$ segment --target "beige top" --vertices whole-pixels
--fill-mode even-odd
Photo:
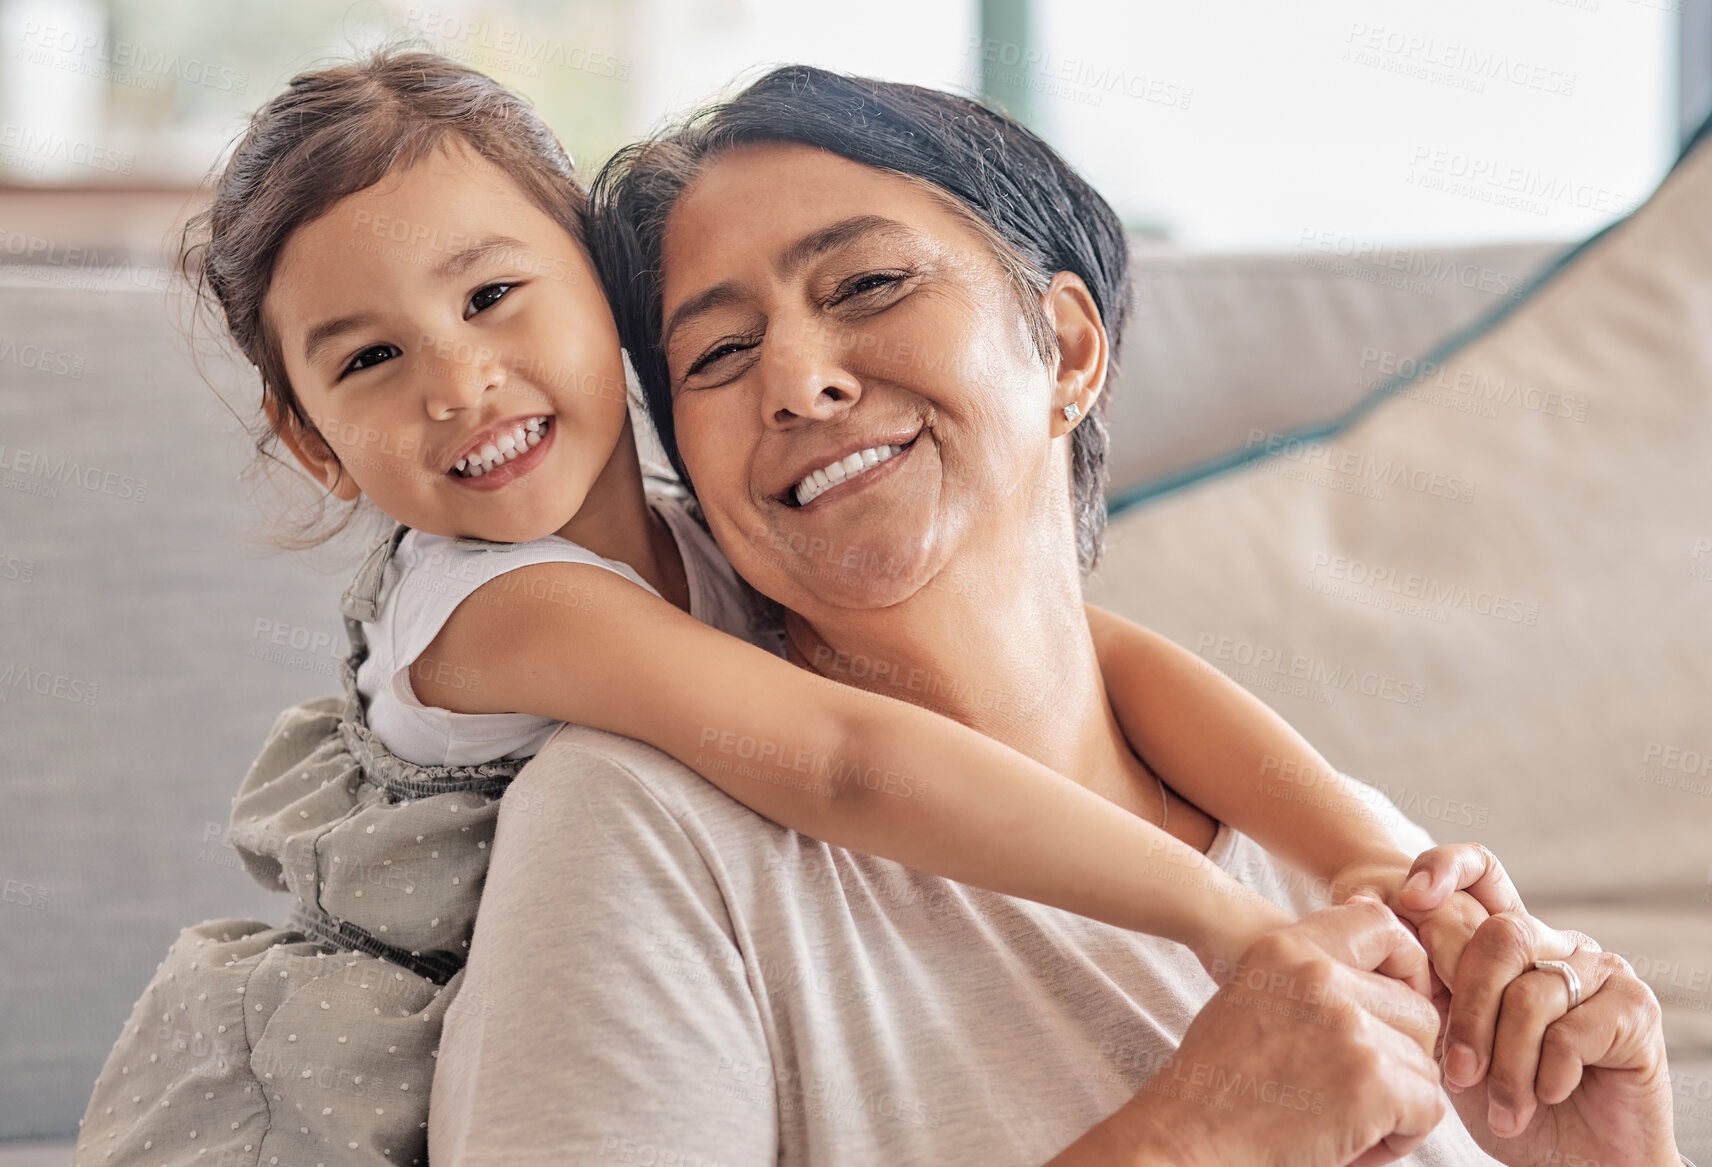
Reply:
[[[1215,988],[1186,948],[1029,902],[978,890],[813,840],[765,820],[674,760],[643,744],[580,727],[565,727],[515,780],[502,805],[485,896],[459,1001],[447,1018],[430,1105],[430,1157],[437,1167],[563,1163],[653,1164],[659,1167],[921,1164],[1041,1165],[1127,1100],[1160,1065]],[[1292,877],[1245,835],[1221,826],[1208,855],[1230,874],[1297,912],[1323,905],[1301,877]],[[1423,1165],[1490,1163],[1452,1116],[1408,1162]],[[1424,831],[1406,822],[1397,828],[1404,845],[1430,846]]]

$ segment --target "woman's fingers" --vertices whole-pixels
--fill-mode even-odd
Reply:
[[[1429,1062],[1422,1073],[1389,1075],[1387,1085],[1398,1101],[1393,1131],[1353,1162],[1349,1167],[1371,1167],[1392,1162],[1412,1153],[1428,1138],[1445,1114],[1437,1075]],[[1419,1062],[1406,1047],[1408,1036],[1397,1032],[1386,1034],[1376,1032],[1373,1037],[1375,1044],[1406,1043],[1397,1047],[1396,1061],[1412,1069],[1419,1067]]]
[[[1540,1053],[1534,1091],[1542,1105],[1555,1105],[1567,1099],[1579,1084],[1585,1067],[1595,1065],[1609,1069],[1644,1068],[1647,1064],[1647,1043],[1635,1036],[1649,1032],[1645,1025],[1636,1025],[1636,1019],[1657,1016],[1657,999],[1619,955],[1600,952],[1595,959],[1603,966],[1601,987],[1579,1007],[1552,1024],[1546,1033]]]
[[[1420,912],[1442,905],[1456,890],[1466,890],[1492,915],[1525,910],[1522,900],[1499,860],[1482,844],[1463,843],[1437,846],[1421,853],[1414,861],[1401,894],[1403,906]]]
[[[1582,1007],[1572,1010],[1567,978],[1555,970],[1530,969],[1505,987],[1495,1033],[1491,1065],[1487,1075],[1490,1107],[1488,1121],[1495,1134],[1506,1137],[1526,1128],[1533,1116],[1537,1100],[1551,1105],[1566,1098],[1579,1082],[1583,1060],[1579,1054],[1604,1055],[1610,1044],[1609,1035],[1603,1047],[1592,1049],[1601,1034],[1585,1024],[1592,1001],[1612,975],[1628,970],[1620,958],[1594,950],[1578,950],[1564,961],[1577,973]],[[1554,1096],[1548,1099],[1540,1090],[1542,1070],[1548,1072]],[[1569,1048],[1560,1044],[1573,1033],[1584,1039]]]
[[[1568,959],[1576,950],[1576,937],[1555,931],[1524,912],[1505,912],[1492,916],[1478,928],[1463,953],[1455,977],[1446,1028],[1444,1065],[1446,1079],[1454,1087],[1469,1087],[1482,1080],[1491,1062],[1500,1013],[1510,986],[1539,959]],[[1558,982],[1557,995],[1567,1008],[1567,995],[1557,974],[1545,974]],[[1549,985],[1540,980],[1538,989],[1543,992]]]
[[[1380,900],[1353,896],[1345,905],[1310,915],[1294,926],[1313,939],[1324,952],[1361,973],[1372,974],[1361,978],[1367,997],[1361,1003],[1368,1011],[1409,1036],[1431,1057],[1439,1026],[1439,1018],[1431,1003],[1430,971],[1426,953],[1412,932]]]

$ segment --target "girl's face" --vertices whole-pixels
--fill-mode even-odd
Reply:
[[[263,309],[294,390],[322,441],[284,425],[281,435],[307,469],[343,499],[362,493],[391,517],[427,533],[516,543],[559,532],[579,512],[629,429],[622,357],[609,307],[586,255],[573,237],[495,166],[454,137],[424,160],[336,203],[326,213],[294,230],[281,252]]]

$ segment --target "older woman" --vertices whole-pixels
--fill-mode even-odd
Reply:
[[[1365,973],[1406,937],[1376,904],[1328,908],[1255,946],[1251,974],[1220,993],[1180,947],[805,839],[754,814],[664,755],[633,742],[569,727],[517,779],[523,813],[504,809],[466,980],[439,1055],[429,1135],[436,1163],[1302,1163],[1487,1161],[1461,1125],[1446,1122],[1431,1052],[1438,1021],[1399,985]],[[789,657],[809,670],[936,707],[1162,825],[1252,886],[1300,913],[1319,907],[1251,842],[1175,795],[1164,806],[1111,716],[1079,585],[1101,542],[1102,400],[1127,296],[1124,237],[1108,206],[1039,141],[1009,121],[947,94],[793,68],[778,71],[676,133],[622,155],[597,186],[609,212],[594,238],[658,430],[733,566],[780,606]],[[1457,1107],[1479,1144],[1508,1163],[1676,1164],[1657,1006],[1624,965],[1527,917],[1495,866],[1484,888],[1497,907],[1458,962],[1449,1034]],[[817,466],[881,445],[902,452],[804,503],[796,488]],[[1533,959],[1566,955],[1589,994],[1579,1003]],[[1475,852],[1450,850],[1438,863],[1485,862]]]

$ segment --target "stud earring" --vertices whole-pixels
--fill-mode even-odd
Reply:
[[[1063,414],[1066,420],[1072,422],[1076,421],[1081,414],[1081,409],[1078,403],[1072,402],[1063,407]]]

